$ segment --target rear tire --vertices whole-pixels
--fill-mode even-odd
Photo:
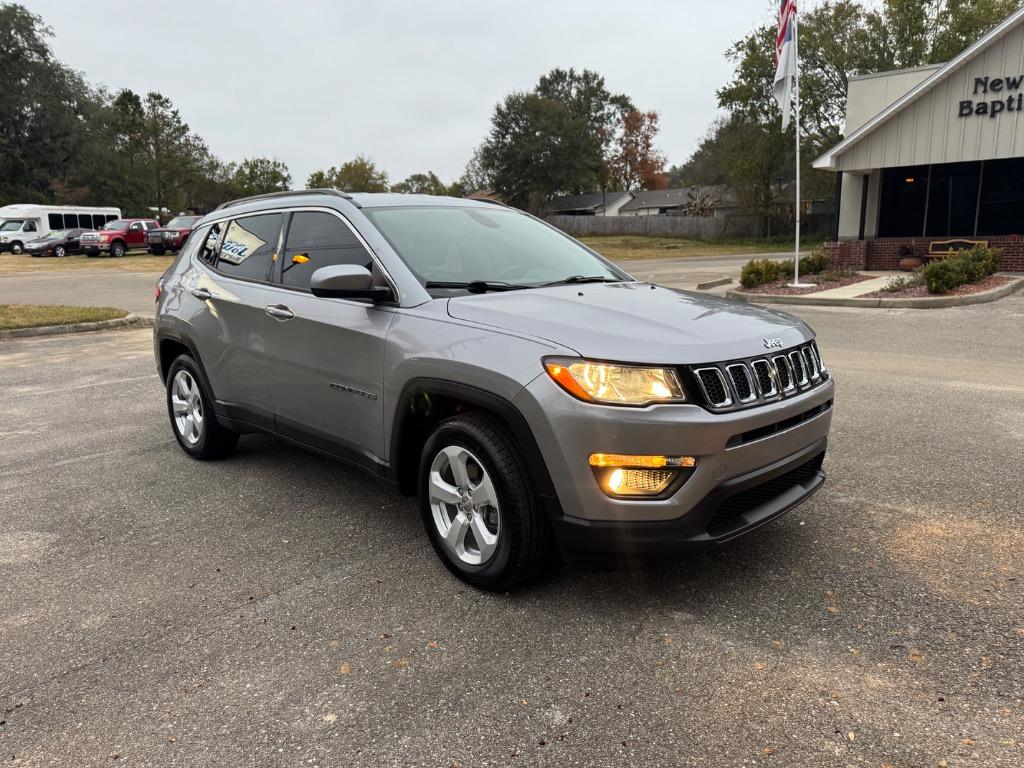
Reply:
[[[519,448],[501,423],[489,416],[473,413],[451,417],[439,423],[424,445],[420,461],[418,489],[421,514],[433,547],[448,569],[460,579],[482,590],[503,591],[524,583],[538,574],[552,561],[552,532],[537,499]]]
[[[54,249],[53,253],[58,258],[62,257],[66,255],[66,248],[62,245],[57,245]]]
[[[213,410],[213,401],[204,384],[204,380],[195,361],[191,356],[183,354],[176,358],[170,366],[165,383],[167,406],[173,433],[180,447],[190,456],[199,460],[213,460],[225,458],[235,450],[240,435],[220,424]]]

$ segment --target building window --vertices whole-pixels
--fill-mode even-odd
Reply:
[[[927,220],[925,234],[929,236],[944,237],[969,236],[974,235],[981,163],[970,162],[931,166]]]
[[[924,227],[928,188],[928,166],[909,167],[883,169],[881,175],[880,201],[878,235],[882,237],[921,237]]]
[[[978,220],[978,233],[984,235],[997,235],[1024,234],[1024,157],[1006,160],[986,161],[984,165],[980,208]]]

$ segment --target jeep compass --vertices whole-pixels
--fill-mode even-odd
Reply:
[[[793,508],[820,487],[835,388],[811,331],[802,321],[778,312],[643,283],[569,236],[524,212],[489,202],[426,196],[311,190],[270,194],[228,203],[203,219],[158,284],[154,347],[173,433],[184,452],[199,460],[230,455],[241,433],[266,432],[363,468],[416,498],[432,546],[453,574],[482,589],[506,590],[537,574],[556,555],[575,562],[611,552],[635,561],[719,544],[752,530]]]

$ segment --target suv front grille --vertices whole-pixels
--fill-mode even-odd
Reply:
[[[698,385],[697,392],[703,399],[702,405],[716,412],[741,409],[777,401],[819,386],[829,378],[814,341],[775,355],[690,367],[686,369]]]
[[[726,408],[732,405],[732,399],[730,395],[730,389],[721,370],[715,368],[701,368],[694,371],[707,402],[716,408]]]

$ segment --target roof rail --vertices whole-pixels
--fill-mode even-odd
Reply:
[[[285,191],[279,191],[240,198],[226,202],[218,206],[215,210],[220,210],[237,205],[256,201],[274,199],[282,197],[309,195],[330,195],[340,197],[353,203],[357,208],[361,208],[360,204],[349,194],[335,189],[321,188],[317,189],[313,189]]]
[[[513,208],[510,205],[502,201],[491,198],[465,198],[467,199],[471,199],[475,202],[481,202],[508,208]]]

